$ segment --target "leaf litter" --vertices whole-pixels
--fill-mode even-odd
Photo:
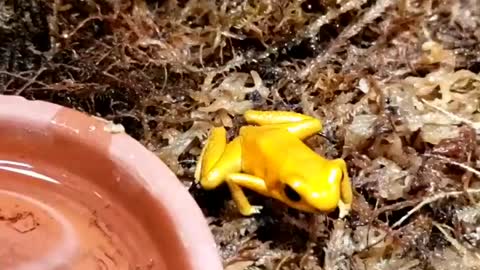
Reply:
[[[480,3],[475,0],[370,0],[220,1],[206,0],[168,1],[136,0],[113,1],[107,0],[19,0],[0,3],[0,93],[21,95],[29,99],[47,100],[103,118],[138,140],[167,163],[187,187],[207,216],[226,269],[362,269],[480,269],[479,153],[480,111]],[[306,113],[324,120],[324,131],[305,141],[317,152],[330,158],[342,157],[347,161],[355,190],[352,216],[340,221],[334,215],[310,215],[289,209],[277,202],[248,192],[251,201],[265,206],[262,214],[254,217],[240,217],[226,188],[206,192],[193,183],[196,161],[211,126],[225,125],[231,139],[243,124],[242,113],[251,108],[266,110],[288,110]]]

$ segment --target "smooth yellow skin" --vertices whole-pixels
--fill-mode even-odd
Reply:
[[[351,209],[352,197],[352,188],[344,160],[340,159],[329,160],[322,157],[304,144],[302,140],[322,130],[322,123],[315,118],[294,112],[278,111],[263,111],[249,110],[243,115],[250,125],[242,127],[237,138],[227,144],[226,131],[222,126],[213,128],[199,158],[195,174],[195,180],[205,189],[214,189],[224,182],[228,184],[233,198],[241,214],[247,216],[261,212],[261,206],[252,206],[247,199],[242,188],[247,188],[265,196],[279,200],[291,207],[305,212],[330,212],[339,207],[341,219],[347,215]]]

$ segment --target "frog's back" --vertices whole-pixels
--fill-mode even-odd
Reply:
[[[247,126],[241,128],[240,133],[242,140],[242,170],[246,173],[252,174],[264,179],[268,182],[277,180],[295,171],[299,170],[303,171],[311,165],[316,167],[324,160],[299,139],[287,131],[282,129],[277,129],[265,127],[257,127]]]

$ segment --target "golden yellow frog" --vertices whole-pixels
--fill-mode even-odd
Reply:
[[[214,127],[211,131],[199,158],[195,173],[195,179],[205,189],[214,189],[225,181],[241,214],[247,216],[259,213],[262,207],[251,205],[243,192],[242,188],[246,188],[261,194],[278,200],[293,208],[310,213],[321,212],[327,213],[333,211],[338,207],[340,217],[347,216],[351,208],[352,198],[352,188],[344,159],[325,159],[304,144],[303,140],[322,130],[322,124],[318,119],[299,113],[284,111],[265,111],[249,110],[243,115],[249,125],[240,128],[239,135],[228,144],[225,127]]]

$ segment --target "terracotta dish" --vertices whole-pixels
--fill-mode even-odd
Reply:
[[[135,140],[124,133],[118,132],[107,122],[67,108],[41,101],[28,101],[22,97],[0,95],[0,269],[19,270],[99,269],[118,270],[163,270],[167,269],[204,270],[223,270],[213,238],[201,210],[186,189],[164,163]]]

